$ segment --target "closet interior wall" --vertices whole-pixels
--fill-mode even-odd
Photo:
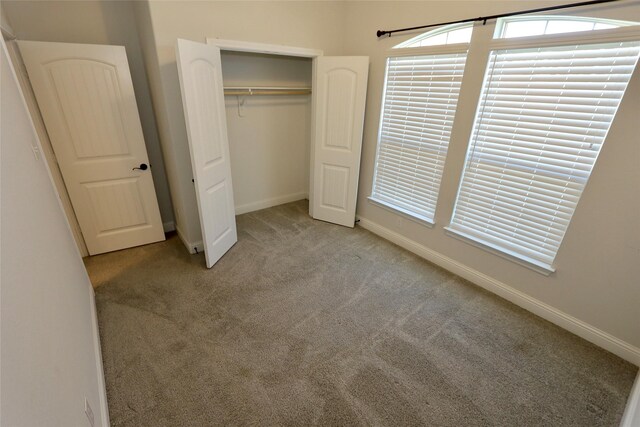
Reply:
[[[307,198],[309,191],[311,125],[311,94],[279,95],[225,95],[225,102],[236,215]],[[223,51],[221,55],[224,86],[254,88],[267,87],[310,88],[312,83],[312,59],[306,58],[228,51]]]

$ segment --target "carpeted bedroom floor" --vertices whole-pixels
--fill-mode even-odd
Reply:
[[[615,356],[471,284],[358,227],[350,229],[313,220],[308,217],[306,200],[238,216],[238,242],[210,271],[205,268],[203,255],[189,255],[176,235],[161,243],[88,258],[85,262],[95,287],[110,417],[114,426],[306,425],[549,426],[618,426],[638,368]]]

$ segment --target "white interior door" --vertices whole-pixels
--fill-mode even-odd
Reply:
[[[18,44],[66,186],[88,250],[91,255],[159,241],[165,239],[140,121],[127,59],[124,47],[116,46],[20,41]]]
[[[221,64],[220,49],[210,45],[179,39],[177,46],[177,61],[193,171],[207,267],[212,267],[237,241],[235,214],[225,111]]]
[[[316,60],[314,96],[314,124],[312,167],[312,179],[310,192],[311,214],[313,218],[350,227],[354,226],[360,163],[369,61],[368,57],[321,57]]]

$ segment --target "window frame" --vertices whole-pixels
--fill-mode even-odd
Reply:
[[[470,43],[415,47],[390,47],[385,53],[385,69],[381,99],[378,131],[371,191],[375,182],[377,163],[384,112],[387,78],[387,62],[389,57],[413,56],[467,52],[467,58],[458,99],[458,104],[451,130],[451,135],[436,205],[433,223],[424,221],[391,206],[368,197],[369,203],[430,228],[434,228],[436,221],[445,221],[443,228],[446,235],[487,252],[541,274],[548,276],[556,270],[556,261],[561,258],[562,242],[551,266],[541,266],[536,263],[508,253],[501,248],[495,248],[450,229],[451,222],[465,171],[478,109],[481,108],[481,97],[491,52],[496,50],[526,48],[539,48],[570,45],[580,45],[613,42],[640,41],[640,23],[629,24],[615,28],[508,38],[496,38],[498,21],[474,22]],[[630,21],[625,21],[586,17],[575,17],[568,15],[558,15],[556,19],[567,20],[573,19],[617,23]],[[632,77],[638,77],[639,62]],[[466,149],[461,149],[460,144],[466,144]],[[446,197],[442,197],[443,190],[447,192]],[[572,225],[569,224],[564,237]],[[452,151],[454,143],[458,148]],[[585,189],[589,182],[588,178]]]
[[[383,88],[381,97],[380,112],[376,148],[370,193],[367,200],[372,204],[400,215],[410,220],[431,228],[435,226],[436,222],[435,219],[438,208],[439,197],[437,197],[436,203],[434,209],[434,217],[433,221],[385,201],[379,200],[373,196],[378,170],[377,170],[384,119],[385,105],[387,90],[388,64],[390,59],[402,57],[453,54],[466,53],[468,58],[471,43],[456,43],[443,45],[416,47],[392,47],[385,52],[385,69],[383,83]],[[452,126],[452,130],[455,125],[455,117],[455,112]],[[462,80],[466,72],[466,65]],[[462,93],[462,86],[459,93]]]
[[[463,29],[470,27],[472,30],[472,38],[473,36],[474,22],[464,22],[466,23],[451,24],[426,32],[408,39],[398,44],[391,48],[391,51],[395,51],[405,49],[412,49],[429,48],[442,46],[461,45],[469,45],[469,43],[456,43],[425,46],[406,46],[410,43],[420,42],[429,38],[435,37],[439,35]]]
[[[475,111],[465,139],[467,144],[463,163],[458,173],[457,189],[450,208],[449,222],[444,228],[447,235],[505,259],[547,276],[555,272],[557,268],[556,263],[562,246],[561,242],[552,264],[548,265],[497,246],[470,236],[453,228],[451,224],[461,189],[464,175],[467,167],[467,161],[472,145],[473,131],[478,113],[482,106],[481,93],[487,76],[490,54],[495,51],[507,49],[537,48],[617,42],[640,41],[640,25],[630,25],[607,29],[531,36],[512,38],[495,38],[497,21],[486,25],[492,25],[493,30],[484,34],[485,38],[476,42],[486,44],[483,66],[484,70],[481,87],[477,88],[480,95],[476,99]],[[565,232],[565,238],[584,191],[590,180],[590,174]],[[468,51],[471,53],[476,45],[473,37]],[[486,40],[489,32],[492,36],[491,40]],[[572,19],[567,16],[561,16],[560,19]],[[464,69],[466,75],[469,69]],[[460,123],[454,122],[454,127]],[[634,73],[637,73],[638,64]]]
[[[496,19],[493,40],[520,39],[524,37],[512,37],[508,38],[504,36],[505,31],[508,24],[513,22],[540,21],[570,21],[606,24],[617,26],[615,29],[623,28],[631,26],[637,26],[638,24],[631,21],[627,21],[611,19],[577,16],[553,15],[522,15]],[[527,37],[541,37],[547,35],[554,35],[582,33],[589,33],[595,31],[605,31],[608,29],[598,29],[600,30],[590,29],[592,30],[577,31],[562,33],[546,34],[531,36]]]
[[[489,51],[508,49],[549,47],[571,45],[595,44],[611,42],[640,41],[640,24],[636,25],[609,29],[595,30],[557,34],[540,35],[514,38],[504,39],[492,39],[489,45]]]

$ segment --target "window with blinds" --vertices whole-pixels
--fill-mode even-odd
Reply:
[[[467,54],[463,53],[394,57],[388,59],[376,164],[371,199],[385,205],[422,220],[433,223],[438,193],[454,117]]]
[[[497,50],[491,52],[462,178],[449,230],[546,269],[550,269],[617,110],[640,54],[640,42],[618,42],[605,44]]]

